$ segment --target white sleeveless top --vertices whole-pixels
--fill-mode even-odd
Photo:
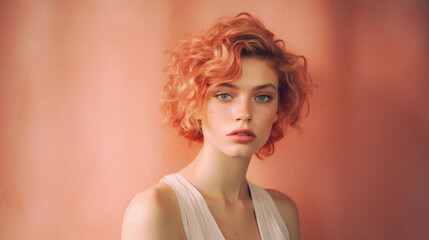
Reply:
[[[174,191],[177,197],[179,203],[184,230],[188,240],[225,240],[201,193],[189,182],[182,176],[176,173],[164,177],[160,181],[169,185]],[[250,182],[248,182],[260,235],[262,240],[289,240],[289,234],[286,226],[273,200],[266,190]]]

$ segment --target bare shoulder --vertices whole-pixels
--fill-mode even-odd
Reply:
[[[162,239],[182,239],[184,234],[181,219],[180,210],[175,193],[169,186],[164,183],[161,183],[153,187],[134,196],[128,206],[124,216],[122,228],[122,240]]]
[[[274,201],[280,212],[283,214],[283,212],[288,215],[295,214],[297,214],[297,207],[294,201],[288,196],[281,192],[277,190],[271,189],[266,189],[266,190],[270,195]]]
[[[297,207],[295,203],[291,198],[279,191],[271,189],[266,189],[274,201],[287,227],[290,235],[290,240],[295,240],[300,239],[299,215]]]

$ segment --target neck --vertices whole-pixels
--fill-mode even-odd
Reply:
[[[199,190],[206,199],[216,201],[223,201],[226,203],[233,203],[241,199],[249,197],[246,176],[251,157],[234,157],[228,156],[219,151],[207,146],[204,143],[199,153],[193,161],[180,172],[183,175]]]

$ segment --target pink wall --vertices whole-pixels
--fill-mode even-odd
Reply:
[[[303,239],[429,239],[429,233],[429,86],[428,77],[429,4],[420,0],[400,1],[323,1],[238,1],[109,1],[41,1],[0,1],[0,239],[119,239],[123,212],[129,200],[135,193],[156,183],[161,176],[176,171],[193,157],[198,146],[189,146],[169,128],[161,128],[161,117],[158,106],[162,79],[166,78],[162,71],[167,59],[163,52],[173,47],[176,41],[191,33],[199,32],[219,16],[248,11],[258,16],[294,50],[308,57],[311,74],[319,87],[313,94],[311,115],[302,123],[303,132],[293,131],[278,145],[274,157],[264,161],[254,160],[248,177],[263,186],[278,188],[294,198],[300,210]]]

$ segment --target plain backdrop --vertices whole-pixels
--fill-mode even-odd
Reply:
[[[291,129],[283,140],[277,144],[275,155],[265,160],[252,159],[248,178],[262,186],[280,190],[293,198],[300,210],[302,240],[405,239],[424,240],[429,238],[429,58],[429,2],[422,0],[347,1],[333,0],[245,0],[194,1],[154,0],[105,1],[97,0],[61,1],[53,0],[11,1],[0,0],[0,240],[38,239],[120,239],[122,219],[126,207],[133,195],[157,183],[162,176],[176,171],[194,158],[199,146],[178,137],[175,130],[161,125],[162,118],[159,108],[162,82],[166,77],[162,70],[169,59],[165,53],[189,34],[201,32],[220,16],[233,16],[245,10],[258,17],[279,37],[284,39],[288,49],[307,57],[310,75],[319,87],[312,95],[310,115],[301,123],[302,130]]]

